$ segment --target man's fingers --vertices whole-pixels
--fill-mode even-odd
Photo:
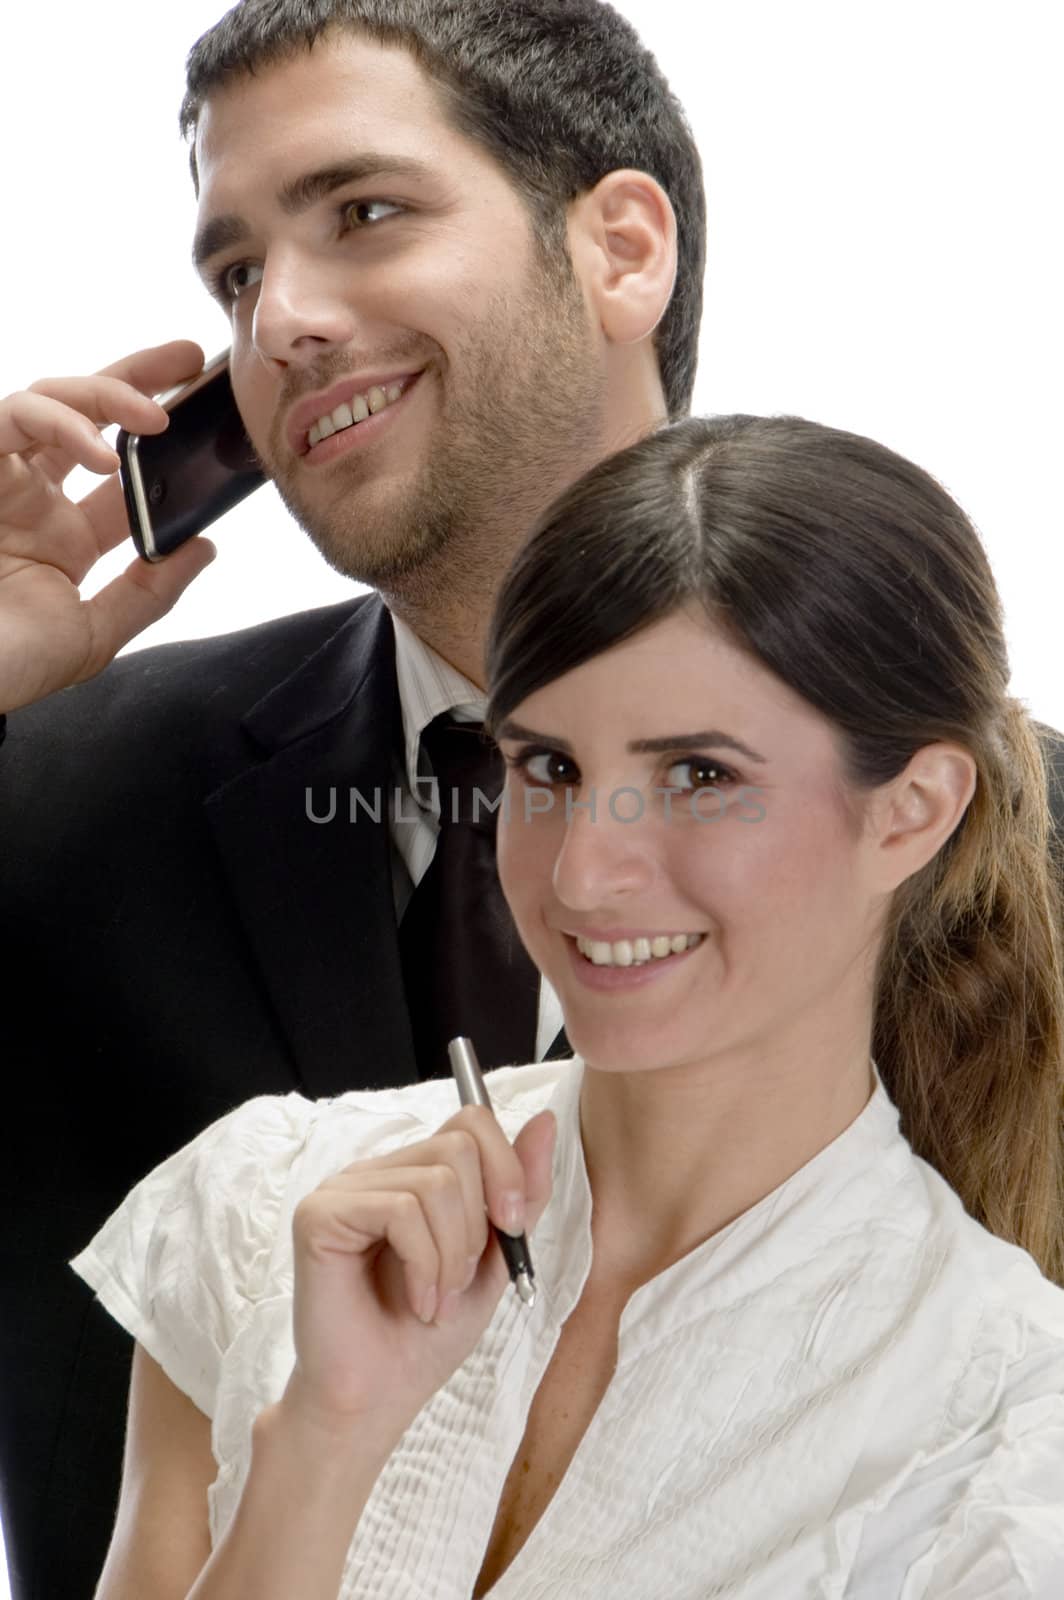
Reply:
[[[193,342],[181,340],[133,353],[92,376],[44,378],[0,402],[0,458],[18,454],[25,462],[34,461],[51,482],[59,484],[77,463],[97,471],[114,470],[117,462],[109,446],[99,436],[98,430],[116,424],[133,433],[160,433],[167,425],[166,415],[151,397],[198,375],[204,365],[202,348]]]
[[[117,454],[103,438],[98,428],[115,422],[133,432],[158,433],[167,427],[166,413],[152,401],[113,379],[45,379],[40,387],[13,395],[0,407],[0,485],[6,489],[20,466],[30,463],[54,485],[61,484],[77,464],[97,473],[112,473],[120,466]]]
[[[96,429],[115,423],[135,434],[161,434],[166,425],[166,412],[151,398],[118,378],[101,378],[41,378],[20,394],[11,396],[11,413],[18,422],[19,412],[29,414],[36,399],[46,403],[37,407],[38,414],[45,414],[45,407],[61,410],[66,406]],[[6,444],[0,436],[0,447]]]
[[[79,463],[100,471],[103,454],[109,450],[90,418],[55,397],[32,391],[24,391],[11,397],[0,409],[0,456],[18,455],[27,461],[43,450],[58,449],[71,458],[71,464]],[[140,399],[141,406],[151,403]]]
[[[135,559],[126,570],[86,603],[93,637],[93,648],[82,677],[87,678],[102,670],[127,643],[168,612],[187,587],[213,560],[217,552],[210,540],[198,537],[182,546],[164,561],[154,564]]]
[[[187,340],[177,340],[133,353],[100,370],[97,376],[118,378],[131,385],[145,395],[154,395],[198,375],[205,365],[204,351],[197,343]]]
[[[120,477],[116,473],[78,502],[78,508],[90,525],[98,553],[103,555],[130,537],[130,529]],[[176,558],[186,546],[181,546],[173,557],[157,565],[161,568],[169,566],[171,560]]]

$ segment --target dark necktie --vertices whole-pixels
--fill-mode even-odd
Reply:
[[[458,1034],[471,1037],[483,1069],[534,1061],[540,975],[522,945],[498,880],[495,861],[497,810],[488,809],[498,798],[504,778],[502,756],[477,723],[459,723],[446,713],[436,718],[422,734],[421,747],[426,750],[439,788],[440,829],[433,859],[414,891],[400,925],[399,936],[404,981],[420,1079],[446,1076],[450,1070],[446,1046]]]

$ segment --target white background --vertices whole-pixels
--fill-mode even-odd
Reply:
[[[1054,0],[645,0],[621,0],[687,109],[705,165],[710,247],[695,412],[792,412],[876,437],[935,473],[968,512],[984,536],[1005,603],[1014,690],[1039,718],[1064,728],[1064,674],[1060,673],[1061,577],[1062,298],[1060,12]],[[0,394],[47,375],[88,372],[144,345],[190,336],[211,355],[228,343],[225,319],[198,285],[188,260],[195,204],[176,121],[188,46],[219,17],[224,0],[119,1],[95,8],[74,0],[16,6],[5,15],[0,131],[4,153],[4,314]],[[325,565],[267,487],[212,530],[220,556],[175,609],[135,645],[221,632],[353,592]],[[93,589],[129,560],[129,546],[102,562]]]

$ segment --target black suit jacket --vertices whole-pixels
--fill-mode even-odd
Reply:
[[[137,1180],[210,1122],[255,1094],[299,1091],[310,1097],[412,1082],[417,1076],[401,981],[386,817],[349,822],[348,790],[388,789],[402,733],[391,622],[378,596],[370,595],[216,639],[164,646],[120,658],[98,678],[12,715],[0,759],[0,971],[3,981],[3,1137],[0,1164],[0,1485],[16,1600],[91,1600],[110,1538],[118,1493],[131,1344],[68,1265]],[[336,819],[320,825],[307,817],[306,791],[321,817],[336,786]]]

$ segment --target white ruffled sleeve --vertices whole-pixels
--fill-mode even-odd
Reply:
[[[320,1105],[294,1094],[254,1098],[219,1120],[143,1179],[70,1265],[93,1288],[102,1304],[209,1418],[214,1416],[222,1360],[263,1291],[291,1167],[317,1118]]]
[[[866,1522],[860,1556],[845,1592],[848,1600],[1000,1600],[1060,1600],[1064,1595],[1064,1346],[1060,1340],[1060,1306],[1053,1303],[1051,1327],[1028,1326],[1020,1314],[986,1323],[969,1355],[961,1382],[946,1408],[950,1444],[917,1469],[881,1513]],[[1046,1286],[1047,1303],[1059,1292]]]
[[[1059,1600],[1064,1594],[1064,1393],[1048,1393],[1030,1399],[1009,1412],[995,1432],[993,1444],[983,1464],[965,1484],[927,1553],[910,1569],[898,1600],[988,1600],[997,1596],[1022,1596],[1024,1600]]]

